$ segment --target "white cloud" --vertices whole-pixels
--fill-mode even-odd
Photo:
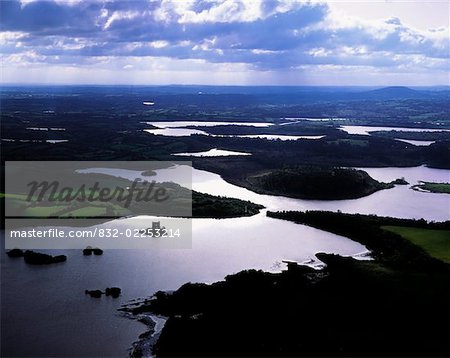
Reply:
[[[306,52],[308,54],[314,57],[325,57],[329,56],[332,52],[331,50],[328,50],[322,47],[318,48],[314,48]]]
[[[26,34],[22,32],[4,31],[6,32],[0,32],[0,46],[3,46],[9,43],[18,41],[26,36]]]
[[[166,47],[170,44],[169,43],[168,41],[153,41],[149,43],[150,46],[157,49]]]
[[[108,18],[103,27],[104,31],[111,27],[112,24],[117,21],[126,19],[127,20],[131,20],[139,16],[139,12],[135,11],[116,11]]]
[[[302,71],[301,81],[310,78],[325,80],[318,72],[328,73],[355,68],[355,73],[364,69],[367,73],[354,81],[361,81],[377,74],[394,76],[395,72],[427,74],[437,82],[443,81],[442,72],[449,64],[449,39],[448,26],[430,22],[426,28],[410,26],[400,14],[387,12],[380,16],[373,16],[360,10],[352,13],[347,7],[330,1],[328,9],[322,1],[280,0],[222,0],[216,1],[176,0],[118,2],[74,1],[68,4],[61,0],[56,5],[48,2],[42,8],[48,11],[45,17],[39,16],[38,6],[28,6],[29,0],[20,11],[13,8],[1,25],[0,44],[6,73],[15,73],[13,66],[23,69],[22,79],[26,77],[27,67],[54,68],[78,68],[81,73],[86,68],[95,68],[104,73],[111,71],[123,72],[130,76],[140,71],[165,72],[204,72],[203,80],[208,81],[213,70],[223,73],[240,73],[247,70],[257,83],[262,78],[275,78],[276,72],[287,81],[300,80],[293,71],[307,69],[316,75],[307,77]]]

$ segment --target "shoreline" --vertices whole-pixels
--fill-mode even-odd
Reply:
[[[131,345],[129,349],[130,357],[155,357],[152,350],[158,340],[163,329],[170,316],[165,316],[158,314],[146,312],[142,312],[134,315],[132,305],[136,308],[151,303],[155,299],[151,297],[143,299],[134,299],[117,310],[123,313],[124,318],[138,321],[144,324],[147,328]],[[319,274],[323,273],[327,266],[326,262],[316,256],[302,262],[282,260],[286,268],[275,271],[262,271],[267,274],[281,275],[286,272],[298,269],[307,271],[312,268],[314,274]],[[343,258],[350,258],[359,261],[371,261],[375,259],[371,256],[372,252],[367,250],[354,254],[346,256],[337,255]],[[165,293],[172,293],[177,291],[165,291]],[[315,255],[321,253],[316,251]]]

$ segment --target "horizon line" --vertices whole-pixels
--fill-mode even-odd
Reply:
[[[226,84],[175,84],[177,83],[169,84],[129,84],[121,83],[115,84],[93,83],[79,83],[81,84],[73,83],[22,83],[24,82],[14,83],[11,82],[7,83],[0,83],[0,87],[10,87],[14,86],[18,87],[43,86],[49,86],[72,87],[78,86],[95,87],[140,87],[293,87],[291,88],[300,87],[316,87],[318,88],[323,87],[368,88],[387,88],[391,87],[414,88],[450,87],[450,84],[445,85],[441,84],[429,85],[404,85],[400,84],[378,85],[353,85],[349,84],[341,85],[312,84],[304,85],[299,84],[297,85],[288,84],[284,85],[280,84],[252,84],[248,85],[242,84],[243,85],[232,84],[234,85]]]

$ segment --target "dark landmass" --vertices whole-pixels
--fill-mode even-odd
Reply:
[[[431,132],[427,131],[421,132],[415,132],[397,131],[391,130],[393,131],[374,131],[369,133],[374,136],[389,138],[394,138],[410,140],[436,141],[439,140],[450,140],[450,132],[445,131]]]
[[[143,172],[140,174],[143,176],[155,176],[156,174],[157,173],[153,170],[147,170]]]
[[[67,256],[63,255],[59,255],[55,256],[50,255],[36,252],[29,250],[28,250],[23,253],[24,260],[27,264],[36,265],[47,265],[51,264],[64,262],[67,260]]]
[[[314,140],[280,141],[269,141],[262,139],[234,138],[213,138],[202,136],[194,136],[203,138],[203,145],[220,140],[229,142],[220,146],[229,150],[251,152],[251,156],[240,157],[192,158],[194,168],[210,171],[220,175],[227,181],[237,185],[247,177],[261,172],[265,172],[293,166],[353,167],[405,167],[418,166],[426,163],[429,167],[444,168],[450,168],[450,142],[440,142],[424,147],[416,146],[394,140],[364,136],[347,136],[343,135],[339,137],[326,137],[322,139]],[[190,148],[186,151],[194,151],[199,149]]]
[[[227,276],[224,281],[211,284],[187,283],[173,293],[157,292],[152,299],[136,307],[127,309],[135,314],[150,312],[167,316],[168,319],[154,348],[157,357],[174,356],[304,356],[308,357],[381,356],[448,356],[448,299],[449,265],[429,256],[426,252],[398,235],[380,228],[384,224],[449,230],[450,223],[428,223],[423,220],[407,220],[323,212],[286,212],[269,214],[274,217],[282,218],[347,235],[373,249],[374,261],[363,261],[327,254],[316,254],[327,266],[320,271],[293,263],[288,265],[288,270],[278,274],[250,270]]]
[[[385,125],[389,122],[403,127],[406,123],[425,128],[430,125],[438,128],[443,121],[448,123],[449,99],[450,92],[448,88],[432,88],[412,89],[404,87],[371,88],[363,87],[303,87],[263,86],[259,87],[213,86],[168,86],[154,87],[136,86],[33,86],[24,87],[4,86],[1,93],[2,105],[6,112],[13,111],[21,111],[16,115],[21,116],[31,111],[54,118],[63,113],[71,120],[73,116],[82,113],[86,114],[95,110],[109,117],[125,114],[128,118],[146,121],[159,120],[209,120],[232,121],[236,119],[240,121],[278,121],[283,117],[344,118],[366,125]],[[151,97],[155,105],[150,107],[141,104]]]
[[[16,248],[9,250],[6,253],[8,257],[13,258],[17,258],[25,256],[23,250]]]
[[[124,201],[110,200],[106,202],[97,201],[81,203],[75,201],[58,205],[44,200],[38,203],[28,202],[26,193],[0,194],[0,204],[4,200],[9,200],[8,207],[13,208],[15,216],[26,216],[46,218],[109,218],[133,215],[162,215],[177,216],[177,212],[167,205],[157,206],[155,202],[137,201],[132,201],[128,207],[124,207]],[[192,207],[192,216],[200,218],[226,218],[244,216],[251,216],[259,213],[263,206],[242,200],[206,194],[190,190],[173,183],[157,184],[164,188],[175,204],[180,213],[188,213]],[[98,180],[107,187],[116,185],[124,188],[130,186],[132,182],[121,178],[116,178],[106,175],[91,175],[93,180]],[[100,255],[101,249],[86,248],[83,255]],[[79,187],[81,181],[74,180],[74,187]],[[83,183],[88,183],[87,177]]]
[[[403,177],[401,178],[396,179],[390,183],[393,183],[391,184],[398,185],[407,185],[409,184]]]
[[[247,201],[231,198],[210,195],[193,191],[192,200],[193,200],[192,215],[195,218],[227,218],[247,216],[251,216],[259,213],[264,206]]]
[[[244,159],[245,167],[258,165],[264,169],[279,169],[286,165],[367,166],[415,166],[424,164],[438,168],[450,168],[450,141],[443,140],[428,147],[416,147],[387,138],[349,135],[337,129],[341,124],[450,129],[448,90],[425,90],[385,89],[393,99],[378,100],[380,90],[374,94],[363,88],[251,87],[108,87],[101,87],[6,87],[1,90],[1,108],[2,143],[2,160],[121,160],[125,161],[148,160],[173,160],[172,153],[204,151],[219,147],[227,150],[252,152],[253,156]],[[294,124],[264,128],[241,127],[202,128],[210,132],[252,134],[266,132],[291,135],[326,135],[324,139],[288,141],[223,137],[196,135],[188,137],[166,137],[142,131],[151,127],[144,122],[171,120],[226,121],[282,123],[288,117],[331,118],[345,118],[344,121],[313,122],[304,120]],[[149,97],[156,103],[151,107],[141,105]],[[62,143],[46,143],[45,140],[68,140]],[[48,130],[32,130],[28,128],[44,128]]]
[[[228,158],[195,158],[193,166],[220,174],[228,181],[237,183],[253,173],[281,170],[287,167],[303,165],[360,167],[409,166],[425,165],[450,169],[450,141],[442,140],[427,147],[417,147],[385,137],[349,135],[337,129],[340,124],[449,129],[449,88],[425,90],[402,88],[369,89],[359,88],[166,86],[162,87],[5,87],[1,89],[2,175],[5,160],[101,160],[106,161],[173,160],[172,153],[202,151],[218,147],[229,150],[251,152],[253,156]],[[173,294],[158,292],[152,302],[133,309],[135,313],[149,311],[170,316],[155,348],[157,356],[289,356],[394,356],[448,356],[448,281],[448,266],[400,236],[382,229],[379,225],[417,225],[425,228],[448,229],[448,224],[429,224],[424,221],[408,222],[392,219],[336,214],[305,214],[283,213],[285,218],[348,236],[371,249],[376,260],[364,262],[332,255],[317,254],[328,266],[320,272],[290,263],[288,271],[280,274],[246,271],[227,277],[225,281],[210,285],[186,284]],[[235,121],[281,123],[288,117],[345,118],[345,121],[309,122],[269,129],[279,134],[326,135],[324,139],[289,141],[205,136],[167,137],[145,133],[144,129],[153,128],[145,121],[166,120]],[[205,196],[198,200],[197,213],[228,213],[228,208],[247,213],[250,205],[226,200],[220,203]],[[218,128],[225,131],[261,133],[267,129]],[[154,107],[143,106],[142,101],[155,101]],[[47,140],[67,140],[61,143],[48,143]],[[282,218],[282,213],[270,215]],[[31,130],[43,127],[48,130]],[[217,129],[206,129],[211,133]]]
[[[388,263],[395,266],[413,266],[416,268],[423,266],[430,267],[433,265],[439,265],[439,262],[431,258],[419,247],[404,239],[400,236],[387,232],[380,227],[383,226],[395,226],[412,227],[445,230],[450,230],[450,221],[436,223],[423,220],[402,219],[386,217],[381,217],[373,215],[349,214],[319,211],[313,211],[299,212],[295,211],[277,212],[272,212],[268,211],[266,216],[287,220],[306,225],[347,237],[364,245],[371,251],[371,255],[378,261]]]
[[[98,256],[103,254],[103,250],[102,250],[99,248],[93,248],[89,246],[84,249],[83,250],[83,255],[85,256],[89,256],[93,254]]]
[[[277,125],[266,127],[257,127],[238,125],[223,125],[202,127],[201,125],[197,126],[190,126],[189,128],[202,130],[210,134],[219,135],[260,135],[264,134],[275,135],[296,135],[307,136],[330,135],[339,135],[340,133],[335,124],[311,122],[312,121],[302,121],[300,124]]]
[[[450,183],[438,183],[421,181],[420,184],[410,187],[414,190],[421,190],[433,193],[439,193],[450,194]]]
[[[117,298],[120,296],[121,292],[121,288],[117,287],[107,287],[104,292],[100,290],[85,290],[85,294],[89,295],[94,298],[100,298],[104,293],[105,295],[106,296],[110,296],[113,298]]]
[[[422,92],[403,86],[391,86],[388,87],[372,90],[365,94],[369,96],[372,99],[385,100],[389,100],[401,98],[423,98]]]
[[[414,244],[422,248],[431,256],[449,264],[450,264],[450,230],[443,230],[403,226],[382,226],[381,229],[391,231],[410,241]]]
[[[100,298],[102,296],[103,292],[100,290],[85,290],[85,294],[89,295],[91,297],[96,298]]]
[[[358,198],[369,195],[377,191],[395,187],[392,183],[382,183],[370,177],[365,171],[352,169],[338,168],[302,167],[294,167],[248,176],[241,181],[241,185],[251,190],[264,194],[278,195],[303,199],[328,200],[351,199]]]

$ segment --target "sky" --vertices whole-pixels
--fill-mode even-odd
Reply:
[[[422,1],[376,0],[372,1],[238,0],[136,0],[132,1],[70,0],[0,0],[0,45],[1,63],[0,84],[118,84],[141,85],[176,84],[234,85],[366,85],[377,86],[400,85],[412,86],[449,85],[450,62],[449,27],[450,1]]]

